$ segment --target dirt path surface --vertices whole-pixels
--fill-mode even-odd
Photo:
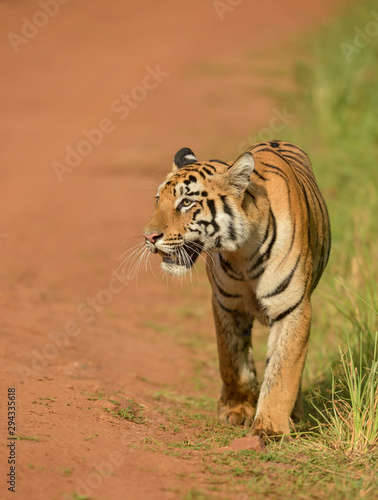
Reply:
[[[257,2],[159,1],[128,2],[99,0],[88,2],[63,0],[11,1],[0,2],[1,62],[1,218],[0,223],[1,387],[0,498],[13,498],[5,483],[10,449],[5,438],[7,388],[16,387],[16,498],[30,500],[87,498],[100,500],[189,498],[192,490],[211,491],[211,477],[203,466],[203,452],[194,450],[179,456],[172,452],[168,442],[194,440],[197,430],[185,424],[176,428],[168,418],[171,394],[190,405],[190,397],[216,399],[218,388],[216,351],[210,307],[210,293],[202,266],[192,284],[167,284],[142,271],[137,281],[127,283],[120,271],[113,277],[122,253],[133,246],[151,210],[156,187],[170,166],[175,151],[189,145],[200,158],[218,157],[232,160],[254,130],[267,135],[270,127],[285,127],[295,120],[288,109],[278,108],[265,89],[281,90],[291,84],[286,72],[293,61],[292,43],[296,37],[332,17],[342,1],[301,2],[297,0]],[[247,498],[243,492],[234,497],[223,483],[220,498]],[[215,414],[215,402],[208,414]]]

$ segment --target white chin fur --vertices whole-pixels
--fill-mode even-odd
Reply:
[[[187,274],[190,270],[188,267],[174,264],[171,264],[163,262],[161,265],[162,270],[166,273],[175,276],[183,276]]]

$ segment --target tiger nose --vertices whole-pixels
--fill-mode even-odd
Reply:
[[[155,244],[157,240],[158,239],[164,234],[160,233],[162,234],[157,233],[153,233],[145,234],[147,233],[142,233],[143,235],[150,243]]]

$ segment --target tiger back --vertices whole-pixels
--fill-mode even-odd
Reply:
[[[201,253],[207,253],[207,272],[212,288],[212,301],[218,348],[220,372],[223,383],[218,405],[218,414],[221,421],[237,425],[252,425],[252,433],[262,435],[275,435],[288,433],[290,415],[295,421],[302,417],[300,384],[307,350],[311,318],[310,296],[317,284],[327,263],[330,249],[330,226],[326,206],[319,190],[307,155],[296,145],[280,141],[271,141],[258,144],[250,148],[233,163],[214,160],[199,162],[190,148],[184,148],[175,155],[172,171],[158,189],[156,208],[144,230],[147,249],[162,256],[162,268],[166,272],[180,277],[188,273]],[[257,380],[252,347],[252,329],[255,318],[270,327],[264,379],[260,390]]]
[[[299,185],[301,192],[299,199],[301,209],[306,211],[308,224],[308,244],[311,250],[313,263],[312,290],[316,287],[325,268],[329,258],[331,238],[329,217],[326,205],[317,184],[309,158],[299,147],[291,143],[278,141],[272,141],[253,146],[248,150],[260,163],[259,167],[255,169],[260,175],[269,174],[284,177],[286,188],[289,192],[292,184],[286,176],[289,170],[293,171],[296,181]],[[295,214],[291,214],[291,220],[295,221]],[[295,209],[297,213],[299,209],[297,205]],[[285,159],[285,164],[280,160]]]

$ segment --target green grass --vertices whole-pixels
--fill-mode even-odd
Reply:
[[[366,498],[373,498],[374,472],[368,461],[355,463],[352,468],[347,460],[341,460],[337,453],[315,448],[312,441],[305,442],[303,437],[290,443],[271,443],[268,454],[260,455],[253,451],[245,450],[237,452],[228,452],[211,456],[212,461],[206,460],[205,469],[211,472],[219,479],[227,480],[227,485],[236,489],[243,486],[253,495],[263,495],[269,493],[269,498],[323,498],[342,499],[359,498],[362,491]]]
[[[40,442],[41,440],[42,439],[38,436],[16,436],[15,439],[21,441],[29,441]]]
[[[329,265],[313,298],[313,322],[309,356],[305,373],[306,384],[326,383],[330,386],[331,378],[327,367],[339,362],[338,347],[346,348],[348,334],[352,350],[358,352],[360,335],[363,334],[363,352],[372,354],[378,315],[378,263],[376,248],[376,241],[378,234],[378,121],[375,116],[378,105],[378,73],[376,69],[378,54],[377,38],[371,38],[366,47],[354,51],[348,61],[340,46],[345,43],[353,46],[357,28],[363,31],[369,22],[376,21],[371,14],[376,2],[369,1],[349,6],[341,17],[304,44],[307,48],[307,58],[296,65],[295,74],[299,92],[286,97],[286,102],[301,118],[301,128],[286,128],[282,138],[298,143],[309,153],[317,179],[328,205],[332,229],[332,247]]]
[[[75,492],[75,491],[70,494],[71,495],[65,494],[64,494],[62,498],[63,498],[66,500],[90,500],[90,497],[86,495],[80,495]]]
[[[132,422],[138,424],[146,424],[147,422],[146,418],[143,415],[143,410],[144,406],[136,402],[132,399],[128,399],[123,401],[122,403],[116,400],[108,399],[110,403],[116,407],[110,408],[104,406],[103,409],[115,417]]]
[[[184,500],[212,500],[214,497],[200,492],[200,491],[195,488],[191,489],[190,489],[188,493],[185,495]]]
[[[160,390],[153,393],[153,398],[158,401],[167,401],[171,403],[177,403],[183,405],[184,407],[197,410],[197,411],[204,410],[216,411],[217,401],[213,398],[209,397],[205,395],[193,397],[176,393],[170,390]]]
[[[89,436],[85,438],[84,437],[85,441],[89,441],[92,442],[95,437],[98,437],[98,434],[94,434]]]
[[[46,397],[39,397],[38,400],[40,401],[34,400],[33,399],[32,404],[37,404],[45,406],[50,407],[52,402],[56,402],[56,400],[48,396]]]
[[[352,350],[350,345],[345,353],[340,350],[341,364],[338,370],[334,370],[332,381],[332,398],[330,402],[325,400],[324,409],[321,413],[322,421],[317,420],[319,433],[326,444],[341,451],[349,458],[364,456],[375,453],[378,458],[378,338],[376,334],[371,363],[368,359],[363,360],[362,338],[360,343],[359,360],[355,362],[355,354]]]
[[[69,468],[62,468],[61,471],[61,476],[66,477],[71,477],[72,473],[72,470]]]
[[[331,446],[328,436],[324,437],[320,432],[303,433],[289,441],[269,442],[267,453],[260,453],[250,450],[235,452],[225,449],[234,439],[248,434],[248,429],[227,426],[219,423],[213,410],[209,408],[198,413],[195,402],[196,398],[192,398],[194,407],[188,407],[187,400],[174,397],[164,400],[170,407],[159,412],[166,419],[160,426],[166,431],[158,439],[151,436],[145,438],[144,445],[147,450],[171,456],[181,460],[191,460],[196,457],[201,459],[192,482],[196,487],[191,493],[201,495],[205,498],[217,498],[232,499],[241,493],[241,498],[264,498],[269,493],[269,498],[277,499],[286,498],[329,498],[333,499],[374,498],[374,492],[378,486],[377,453],[359,453],[352,457],[340,451],[339,447]],[[188,438],[188,426],[195,430]],[[199,488],[199,474],[203,474]],[[185,494],[179,498],[186,498]],[[336,443],[332,437],[331,442]]]
[[[108,403],[112,406],[103,406],[104,410],[114,417],[118,418],[139,424],[146,424],[147,420],[143,415],[144,406],[138,403],[133,398],[126,398],[122,397],[114,400],[114,397],[123,394],[122,390],[117,391],[111,396],[107,396],[103,389],[99,389],[94,393],[85,392],[82,394],[86,395],[89,401],[104,401],[104,404]],[[85,438],[86,441],[92,441],[99,434],[94,434]]]
[[[41,466],[36,465],[32,463],[29,463],[27,464],[30,469],[32,469],[42,471],[46,471],[46,468]]]

